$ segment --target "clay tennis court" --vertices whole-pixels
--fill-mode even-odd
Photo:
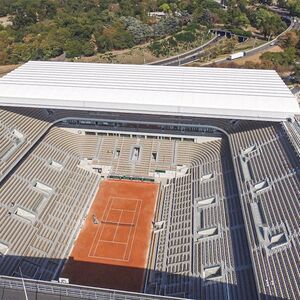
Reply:
[[[101,183],[100,188],[93,203],[83,227],[76,241],[70,257],[65,266],[61,276],[69,278],[71,283],[95,286],[116,289],[121,289],[133,291],[142,291],[148,254],[150,245],[151,233],[159,186],[154,183],[147,183],[134,181],[118,180],[106,180]]]

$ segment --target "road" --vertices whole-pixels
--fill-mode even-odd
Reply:
[[[197,60],[199,55],[204,52],[205,49],[210,46],[218,42],[222,37],[216,36],[210,40],[206,43],[194,49],[179,55],[169,58],[151,63],[149,64],[154,65],[174,66],[178,66],[186,64]]]
[[[198,60],[198,56],[203,53],[205,49],[214,44],[219,43],[217,42],[224,37],[216,36],[205,44],[198,47],[182,54],[165,59],[148,64],[152,65],[178,66],[187,64]],[[291,18],[290,16],[286,15],[286,11],[279,8],[272,6],[274,7],[270,7],[271,10],[277,13],[291,22],[288,28],[274,39],[262,45],[252,49],[245,51],[246,57],[250,57],[260,52],[266,52],[273,47],[279,37],[289,31],[293,29],[298,30],[300,29],[300,18]],[[228,60],[228,57],[215,61],[212,61],[205,64],[206,65],[213,63],[217,64]]]
[[[300,30],[300,18],[295,18],[293,19],[297,22],[294,22],[294,26],[293,29],[296,30]]]
[[[241,58],[250,57],[256,55],[257,53],[266,52],[270,50],[274,46],[277,41],[279,37],[283,35],[289,31],[293,30],[298,29],[300,28],[300,19],[292,18],[288,16],[283,16],[288,19],[289,19],[290,23],[289,27],[283,32],[277,36],[277,37],[270,41],[262,45],[252,49],[245,51],[245,56],[244,56]],[[214,61],[209,62],[204,65],[208,65],[213,63],[217,64],[221,63],[225,61],[228,61],[228,57],[227,57]],[[296,22],[293,21],[295,20]]]

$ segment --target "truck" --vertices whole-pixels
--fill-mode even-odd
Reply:
[[[230,55],[228,58],[230,60],[232,60],[243,57],[246,55],[246,52],[242,51],[243,52],[238,52]]]

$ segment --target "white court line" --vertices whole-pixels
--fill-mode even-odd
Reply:
[[[113,241],[114,242],[116,235],[117,232],[119,227],[120,222],[123,212],[122,210],[121,213],[119,217],[119,220],[118,220],[116,229],[114,234],[112,242]]]
[[[106,224],[102,224],[103,226],[103,228],[99,237],[98,238],[97,243],[95,247],[94,254],[93,252],[94,257],[96,257],[95,254],[99,246],[100,241],[102,241],[102,236],[104,229],[105,225],[108,225]],[[108,219],[110,214],[114,209],[111,208],[113,203],[114,199],[110,200],[110,204],[108,214],[106,216],[106,220],[102,222],[106,222],[110,225],[115,225],[114,223],[112,224],[109,223]],[[113,240],[111,241],[106,241],[109,242],[113,242],[118,228],[118,225],[114,228],[115,232],[114,233]],[[117,223],[116,221],[117,225],[119,222],[121,217],[121,215],[119,215],[119,219]],[[120,213],[122,214],[122,212]]]
[[[137,211],[133,210],[123,209],[111,208],[110,212],[111,211],[120,211],[129,212],[133,212],[133,213]]]
[[[133,210],[123,210],[123,211],[135,213],[137,211]]]
[[[104,256],[106,257],[92,256],[90,257],[93,258],[104,260],[117,261],[124,262],[128,262],[129,260],[128,258],[127,260],[116,258],[110,257]]]
[[[116,235],[117,231],[120,226],[119,224],[120,224],[121,217],[123,213],[123,209],[120,215],[117,223],[116,228],[113,239],[113,241],[109,241],[110,243],[114,243],[115,241],[114,242]],[[123,261],[125,256],[128,245],[127,243],[128,243],[129,238],[128,238],[126,243],[122,243],[126,245],[126,246],[125,250],[123,254]],[[119,197],[118,198],[120,199],[124,200],[128,201],[133,199],[128,199]],[[115,197],[112,198],[112,203],[113,203],[115,199],[114,198],[117,198],[117,197]],[[97,246],[96,245],[97,249],[100,241],[98,239]],[[130,228],[129,237],[130,237],[131,232],[132,228]],[[139,200],[133,200],[135,201],[138,203]],[[136,209],[135,208],[134,213],[136,213]],[[110,209],[110,211],[114,210],[115,209]],[[110,259],[115,260],[114,258],[110,258]],[[111,207],[112,206],[113,208],[113,205],[109,206]],[[120,260],[121,262],[121,259],[117,259]]]
[[[116,226],[115,235],[114,233],[113,241],[102,240],[101,238],[103,233],[105,224],[100,224],[94,237],[92,245],[90,249],[88,257],[91,257],[99,259],[105,259],[117,261],[124,261],[128,262],[130,258],[132,251],[133,243],[135,239],[136,228],[140,215],[143,200],[137,199],[117,197],[110,197],[105,209],[102,217],[106,216],[106,220],[103,220],[103,222],[108,222],[108,217],[111,211],[116,210],[120,210],[122,211]],[[101,242],[106,243],[126,245],[126,247],[123,255],[123,259],[114,258],[105,256],[96,256],[95,254]],[[127,212],[134,213],[132,222],[128,223],[124,222],[124,224],[130,224],[135,225],[130,228],[129,235],[126,242],[118,242],[114,241],[116,234],[117,230],[120,226],[120,220],[123,212]],[[113,208],[113,204],[114,200],[118,200],[119,199],[130,201],[135,201],[136,203],[135,210],[125,210],[121,209]],[[128,247],[130,238],[131,240],[130,251],[128,254],[127,251]],[[136,223],[132,223],[135,219],[137,215]],[[132,227],[134,227],[134,231],[132,236]],[[93,255],[90,254],[93,247]],[[101,232],[99,232],[101,226]],[[126,260],[125,257],[129,257]],[[126,201],[125,204],[126,207]],[[97,242],[96,241],[98,237]],[[95,243],[96,242],[96,246]]]
[[[127,198],[114,196],[110,198],[115,199],[124,199],[130,201],[141,201],[141,199],[139,198]]]
[[[97,248],[93,250],[93,255],[91,255],[91,250],[93,249],[96,239],[97,236],[98,238],[98,233],[101,227],[101,233],[100,237],[101,237],[104,226],[100,226],[101,224],[100,225],[98,224],[99,225],[97,229],[96,233],[94,237],[93,242],[90,248],[89,252],[88,257],[93,257],[95,253]],[[105,209],[102,216],[103,219],[105,215],[109,204],[109,210],[111,206],[111,198],[110,196],[109,200],[106,205]],[[98,245],[98,242],[97,243]]]
[[[135,226],[134,227],[134,231],[133,236],[131,242],[129,255],[127,255],[128,257],[127,261],[129,260],[130,256],[131,256],[133,243],[135,239],[135,235],[137,226]],[[139,206],[137,219],[135,223],[135,225],[139,224],[138,223],[138,221],[140,214],[142,205],[142,201],[141,199],[136,203],[141,205],[139,205]],[[125,259],[124,257],[127,253],[128,244],[127,244],[124,255],[123,254],[124,261]],[[130,228],[130,232],[129,236],[131,236],[131,233],[132,227]],[[137,210],[134,215],[134,220],[136,215]],[[129,238],[127,241],[128,242]]]
[[[128,243],[125,242],[121,242],[115,241],[111,242],[113,241],[101,240],[99,242],[105,243],[120,244],[126,245]]]
[[[124,199],[128,201],[141,201],[141,199],[130,198],[118,197],[110,197],[113,199],[123,199],[124,201]],[[130,209],[126,209],[129,210],[130,212]],[[136,211],[131,211],[134,212]],[[115,209],[114,207],[113,209]]]
[[[129,234],[127,238],[126,245],[127,243],[123,256],[124,261],[125,259],[126,254],[127,250],[129,241],[131,237],[132,228],[130,228]],[[136,202],[136,205],[134,214],[132,222],[134,222],[136,214],[136,209],[138,205],[139,202]]]
[[[130,213],[135,213],[137,211],[135,210],[125,210],[125,209],[122,211]]]

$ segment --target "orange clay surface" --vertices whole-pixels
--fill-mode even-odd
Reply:
[[[101,183],[100,188],[93,203],[83,227],[76,241],[70,257],[63,270],[61,277],[66,277],[70,279],[70,283],[87,285],[115,289],[122,289],[132,291],[142,291],[144,280],[148,254],[150,245],[152,222],[154,215],[159,186],[154,183],[146,183],[133,181],[115,180],[106,180]]]

